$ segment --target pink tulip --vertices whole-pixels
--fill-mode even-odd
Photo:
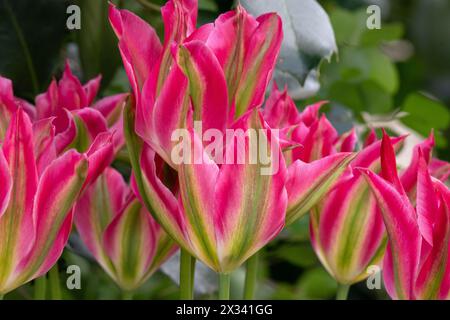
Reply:
[[[120,173],[111,168],[107,168],[97,181],[86,190],[75,206],[75,223],[80,236],[103,269],[108,273],[123,290],[134,290],[144,283],[176,250],[173,242],[143,207],[128,187]]]
[[[280,158],[279,170],[274,175],[261,175],[261,164],[216,164],[205,151],[196,133],[191,128],[189,140],[199,153],[193,152],[193,157],[201,157],[188,163],[180,164],[178,173],[179,189],[167,186],[158,171],[155,152],[148,146],[128,143],[131,151],[135,147],[140,151],[131,154],[139,154],[139,158],[135,159],[142,170],[135,173],[134,187],[140,191],[140,195],[158,221],[173,239],[183,248],[217,272],[226,273],[234,270],[280,232],[284,225],[285,212],[287,197],[285,187],[286,169],[282,158]],[[258,111],[254,110],[245,114],[232,128],[246,130],[250,128],[266,128],[268,134],[257,137],[259,139],[272,139],[270,129],[266,127]],[[267,153],[280,152],[275,140],[269,149]],[[130,137],[133,133],[131,127],[126,129],[127,140],[131,142]],[[234,154],[233,144],[222,151]],[[246,139],[245,156],[248,157],[248,147],[249,139]],[[133,125],[132,113],[127,123]]]
[[[369,186],[360,171],[353,169],[357,167],[378,171],[380,166],[381,141],[377,141],[372,130],[364,147],[356,156],[346,173],[338,179],[335,185],[313,209],[310,216],[310,227],[311,241],[315,252],[326,269],[339,283],[349,285],[360,281],[369,276],[368,269],[371,265],[379,265],[384,255],[387,239],[381,214],[375,198],[371,193]],[[403,138],[396,138],[391,140],[393,145],[400,147]]]
[[[357,140],[353,130],[340,137],[334,128],[324,115],[319,118],[319,110],[323,102],[308,106],[301,114],[297,109],[294,102],[289,96],[286,89],[281,93],[275,83],[263,110],[264,118],[271,127],[280,129],[281,138],[287,146],[283,153],[285,159],[288,166],[288,177],[286,185],[288,196],[288,204],[286,218],[286,223],[289,224],[300,218],[309,212],[318,201],[322,199],[333,186],[355,156],[351,153]]]
[[[392,298],[399,299],[448,299],[450,290],[450,264],[448,259],[450,230],[449,218],[450,212],[450,191],[442,182],[431,176],[429,164],[431,156],[432,138],[427,140],[415,149],[411,164],[399,179],[393,148],[389,138],[384,134],[381,153],[382,165],[381,176],[375,174],[367,169],[361,169],[369,184],[381,210],[389,239],[387,251],[384,261],[384,280],[387,291]]]
[[[73,213],[71,209],[83,188],[96,178],[112,158],[112,148],[111,135],[107,133],[100,135],[86,153],[81,154],[74,150],[70,150],[57,157],[54,152],[53,137],[54,127],[50,125],[51,120],[36,123],[34,129],[29,117],[20,106],[12,116],[2,144],[0,155],[0,174],[2,183],[0,187],[0,293],[4,294],[27,282],[44,274],[53,266],[61,254],[71,230]]]
[[[36,121],[52,117],[54,118],[55,132],[57,136],[57,152],[60,153],[73,147],[80,151],[85,151],[99,133],[106,132],[109,128],[115,132],[114,137],[115,150],[118,151],[124,144],[121,113],[124,106],[127,94],[118,94],[101,99],[94,103],[100,84],[101,77],[99,76],[89,81],[84,86],[73,74],[67,61],[65,67],[61,80],[58,83],[55,79],[51,82],[47,91],[37,96],[35,100],[36,108]]]

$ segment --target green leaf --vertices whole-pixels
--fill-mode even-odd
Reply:
[[[108,1],[77,0],[76,4],[80,6],[81,12],[81,29],[72,31],[75,35],[79,50],[84,79],[86,81],[100,74],[102,75],[102,88],[105,88],[113,78],[118,67],[121,66],[120,54],[117,45],[117,40],[109,24],[108,15]]]
[[[346,45],[357,46],[359,43],[362,35],[367,28],[366,27],[367,13],[366,15],[365,10],[361,10],[353,12],[338,7],[330,13],[330,18],[331,22],[336,35],[336,40],[339,46]]]
[[[294,265],[299,267],[304,268],[310,267],[316,265],[318,261],[314,252],[310,244],[308,243],[288,243],[280,246],[275,252],[275,256],[284,260]]]
[[[37,0],[33,1],[19,0],[1,0],[0,5],[0,74],[13,80],[16,95],[23,97],[32,98],[45,88],[53,72],[67,32],[66,23],[67,16],[66,12],[67,2],[60,0]]]
[[[394,94],[397,92],[399,85],[399,78],[397,70],[395,66],[389,59],[386,55],[382,54],[378,49],[374,48],[364,49],[364,53],[365,53],[368,60],[369,68],[369,78],[375,82],[389,94]]]
[[[299,281],[297,285],[299,292],[299,299],[327,299],[331,298],[335,295],[337,288],[337,283],[322,267],[318,267],[308,271],[303,274]]]
[[[256,16],[269,12],[277,12],[281,17],[283,21],[283,27],[284,37],[276,70],[274,76],[276,81],[282,87],[287,84],[290,93],[294,99],[298,97],[294,93],[299,93],[304,82],[311,70],[316,69],[323,58],[330,58],[333,53],[337,52],[337,48],[333,30],[328,15],[318,3],[316,0],[283,0],[285,1],[275,0],[258,1],[250,0],[241,0],[241,4],[251,13]]]
[[[357,112],[361,112],[364,111],[375,114],[380,114],[385,113],[391,110],[393,106],[393,100],[391,95],[390,95],[376,83],[370,80],[355,84],[350,82],[338,81],[332,84],[328,93],[329,99],[334,102],[337,102],[344,106]]]
[[[369,46],[378,45],[385,41],[391,41],[399,39],[403,36],[404,32],[403,24],[399,23],[389,23],[391,24],[384,23],[381,29],[367,29],[367,27],[361,37],[361,44],[364,45],[371,45]]]
[[[441,132],[449,128],[450,122],[450,115],[448,109],[440,102],[422,93],[414,93],[407,96],[402,108],[408,115],[402,118],[402,122],[422,135],[427,136],[432,127],[435,131],[437,147],[443,147],[447,146],[447,141]]]
[[[218,8],[217,4],[212,0],[199,0],[198,5],[199,10],[205,10],[210,11],[217,12]]]

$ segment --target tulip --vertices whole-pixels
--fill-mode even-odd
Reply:
[[[53,137],[42,135],[43,132],[53,132],[45,122],[39,123],[35,128],[40,135],[33,132],[33,127],[29,117],[22,108],[18,107],[11,120],[3,141],[0,154],[0,174],[2,183],[0,187],[0,294],[4,294],[31,280],[43,275],[54,265],[61,254],[71,230],[73,214],[72,207],[83,188],[95,179],[112,158],[111,134],[105,134],[98,137],[88,151],[84,155],[72,149],[57,157],[55,153],[43,152],[49,150]],[[46,164],[38,159],[47,159]]]
[[[165,186],[156,174],[155,152],[145,144],[130,143],[131,147],[140,148],[140,156],[131,160],[138,161],[143,171],[135,173],[137,186],[143,199],[151,208],[157,220],[179,245],[218,273],[229,273],[238,267],[249,257],[274,237],[283,227],[287,197],[284,185],[286,177],[286,170],[281,157],[278,172],[272,175],[260,175],[260,164],[216,164],[204,150],[196,134],[190,129],[190,141],[200,153],[196,155],[202,157],[191,164],[182,163],[179,167],[179,198]],[[234,129],[263,128],[264,124],[255,110],[243,116],[235,125]],[[126,128],[128,142],[134,133]],[[269,133],[259,139],[270,139],[270,130],[266,129]],[[273,149],[266,152],[278,152],[275,140]],[[133,113],[129,112],[128,126],[132,121]],[[246,156],[248,157],[248,140],[246,140]]]
[[[176,249],[172,241],[144,208],[125,182],[119,172],[111,168],[107,168],[97,181],[88,188],[77,203],[75,209],[75,224],[82,239],[95,258],[102,267],[123,290],[130,291],[137,289],[174,253]]]
[[[358,154],[351,164],[348,172],[339,178],[335,185],[314,208],[310,216],[310,232],[312,245],[319,259],[329,273],[343,286],[348,286],[364,279],[370,274],[366,271],[372,265],[378,265],[383,257],[386,245],[387,239],[383,222],[375,197],[371,193],[369,186],[360,171],[354,170],[356,167],[369,169],[376,172],[380,169],[380,153],[381,141],[373,141],[372,131],[364,148]],[[403,138],[392,139],[392,144],[399,148]]]
[[[384,268],[383,276],[387,292],[393,299],[448,299],[450,290],[450,264],[448,259],[450,232],[450,190],[439,180],[431,176],[429,166],[431,146],[430,139],[416,148],[410,167],[404,173],[400,179],[398,175],[393,148],[388,137],[384,134],[381,153],[382,165],[381,176],[367,169],[360,169],[368,182],[380,208],[389,239],[387,251],[383,262]]]
[[[55,133],[58,137],[56,141],[57,154],[74,147],[81,152],[86,151],[97,135],[110,129],[115,132],[114,137],[114,144],[116,152],[124,145],[121,112],[126,100],[127,94],[118,94],[101,99],[94,103],[100,84],[101,77],[99,76],[89,81],[84,86],[73,74],[67,61],[65,67],[62,77],[60,81],[52,80],[46,92],[38,95],[35,100],[36,109],[36,121],[52,117],[54,117]]]
[[[288,204],[286,216],[286,224],[290,224],[307,214],[318,201],[322,199],[333,186],[355,156],[351,153],[357,139],[353,130],[339,137],[337,132],[324,115],[319,118],[319,109],[325,102],[320,102],[308,107],[301,113],[297,110],[295,104],[288,94],[286,88],[281,93],[275,83],[263,110],[264,118],[271,127],[280,129],[281,139],[285,141],[288,146],[283,153],[288,165],[288,176],[286,186],[288,194]]]

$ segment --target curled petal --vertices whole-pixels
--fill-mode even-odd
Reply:
[[[297,160],[288,167],[288,179],[286,184],[286,188],[288,193],[288,206],[287,210],[286,223],[290,224],[308,212],[331,188],[353,159],[354,155],[350,153],[339,153],[308,163]]]
[[[370,186],[376,198],[383,216],[389,239],[388,255],[385,259],[385,263],[384,278],[389,295],[394,298],[399,299],[414,299],[414,282],[417,275],[420,256],[422,238],[416,221],[414,209],[405,196],[390,183],[367,169],[360,169]]]

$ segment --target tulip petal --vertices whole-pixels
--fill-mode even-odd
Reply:
[[[436,178],[443,182],[446,182],[450,176],[450,163],[448,162],[433,158],[430,162],[429,167],[431,175]]]
[[[126,10],[120,10],[110,3],[109,12],[109,20],[119,40],[119,47],[128,77],[134,91],[135,96],[138,97],[138,91],[142,88],[145,81],[149,76],[150,72],[155,64],[156,64],[161,52],[161,44],[155,30],[151,27],[143,20],[134,14]]]
[[[239,85],[236,91],[235,101],[236,109],[236,117],[238,117],[247,110],[261,105],[263,101],[268,82],[270,81],[279,51],[283,35],[282,28],[282,23],[280,17],[275,14],[266,14],[261,16],[257,20],[259,25],[252,36],[247,52],[245,54],[242,73],[239,79]]]
[[[88,159],[89,167],[86,179],[84,184],[83,189],[90,184],[94,182],[97,178],[112,162],[114,158],[114,151],[112,139],[112,134],[108,132],[104,132],[97,135],[97,136],[87,152],[86,151],[86,155]]]
[[[415,188],[417,184],[417,175],[420,159],[419,151],[421,150],[422,154],[425,159],[426,163],[430,162],[432,154],[431,154],[435,143],[433,133],[425,140],[419,144],[414,147],[411,161],[409,165],[402,174],[400,178],[403,187],[411,200],[412,201],[416,200],[415,199],[416,192]]]
[[[416,203],[417,221],[422,235],[429,244],[433,247],[433,227],[438,209],[438,200],[434,191],[433,183],[429,174],[425,157],[420,148],[419,153],[419,159],[417,179],[417,199]]]
[[[236,160],[241,154],[246,161],[241,164],[239,160],[225,163],[220,167],[220,172],[217,177],[216,169],[209,169],[210,165],[206,164],[200,165],[203,169],[203,178],[197,180],[200,175],[195,171],[192,178],[180,178],[180,184],[182,191],[186,181],[190,187],[189,192],[203,204],[212,197],[207,195],[211,190],[215,190],[214,195],[214,221],[220,264],[220,272],[231,272],[275,237],[284,226],[287,203],[287,192],[285,186],[287,175],[286,168],[277,139],[272,133],[270,129],[265,126],[260,113],[255,109],[241,117],[233,127],[235,131],[247,132],[245,142],[240,149],[239,135],[235,134],[232,142],[227,140],[226,154],[234,154]],[[192,190],[194,178],[199,189],[203,189],[203,196],[195,197],[201,193]],[[259,155],[259,158],[252,161],[252,155]],[[197,165],[185,165],[191,168]],[[260,158],[263,153],[265,158]]]
[[[86,105],[89,106],[92,104],[99,90],[102,77],[103,76],[99,75],[98,76],[88,81],[83,87],[84,90],[86,95]]]
[[[354,154],[348,153],[339,153],[308,163],[297,160],[288,167],[288,179],[286,184],[286,188],[288,193],[288,205],[286,219],[286,224],[290,224],[304,215],[332,188],[334,184],[347,167],[354,157]]]
[[[185,127],[186,120],[189,107],[188,84],[185,76],[179,67],[175,65],[170,72],[160,94],[155,103],[148,80],[144,86],[141,103],[137,105],[136,118],[136,133],[147,143],[167,162],[173,166],[171,158],[172,147],[175,143],[172,138],[177,129]]]
[[[68,62],[66,62],[64,72],[62,77],[58,84],[59,94],[59,103],[58,107],[67,109],[68,110],[73,110],[82,108],[88,106],[88,102],[85,91],[77,77],[73,75]]]
[[[1,149],[0,152],[0,181],[2,182],[0,188],[0,220],[8,205],[12,188],[12,178],[10,173],[8,164]]]
[[[4,140],[3,139],[5,135],[11,119],[13,115],[17,110],[17,106],[14,100],[13,88],[11,80],[0,76],[0,140]]]
[[[175,196],[163,183],[157,176],[157,170],[155,162],[155,153],[148,145],[147,146],[135,132],[134,128],[135,118],[135,110],[132,109],[132,104],[129,103],[124,110],[124,131],[131,162],[133,169],[133,175],[132,186],[136,194],[144,204],[147,209],[170,236],[179,244],[187,247],[183,230],[184,222]]]
[[[48,118],[36,121],[33,125],[34,140],[33,141],[37,167],[39,175],[41,175],[45,168],[56,158],[55,133],[55,129],[52,122],[54,118]]]
[[[106,229],[104,235],[104,242],[105,250],[115,267],[115,278],[123,289],[130,290],[137,288],[145,281],[148,276],[147,271],[151,264],[156,251],[156,237],[149,213],[145,210],[136,198],[128,203],[125,208],[116,215]]]
[[[97,181],[87,188],[80,199],[77,203],[74,212],[74,221],[78,231],[84,243],[100,264],[107,270],[110,275],[114,273],[107,256],[103,248],[103,234],[105,230],[114,217],[120,212],[126,203],[126,199],[129,194],[129,190],[125,182],[120,173],[111,168],[107,168]]]
[[[88,169],[88,162],[85,156],[76,152],[75,150],[70,150],[50,164],[46,169],[40,179],[34,203],[33,213],[36,218],[36,239],[32,249],[27,257],[21,261],[21,266],[24,270],[23,273],[33,278],[38,277],[47,272],[60,256],[69,236],[71,230],[72,212],[72,208],[80,192],[87,175]]]
[[[189,91],[193,107],[193,117],[194,121],[201,121],[203,130],[205,131],[213,128],[222,131],[225,129],[227,118],[229,114],[227,96],[227,88],[225,78],[222,70],[216,58],[211,50],[203,43],[199,41],[192,41],[181,46],[178,51],[177,57],[177,61],[180,67],[188,79]]]
[[[263,110],[264,118],[271,128],[283,128],[294,125],[299,121],[300,115],[294,102],[288,94],[286,87],[283,92],[280,92],[274,82],[273,88],[271,93],[265,104],[264,111]]]
[[[184,161],[181,165],[180,163],[178,172],[183,213],[186,227],[193,250],[202,261],[214,269],[218,269],[219,265],[215,249],[217,246],[215,233],[214,206],[214,196],[211,196],[211,190],[215,190],[219,169],[217,165],[213,162],[203,150],[202,143],[192,129],[188,145],[193,147],[194,152],[190,152],[192,156],[189,160],[187,165]]]
[[[426,162],[422,156],[420,167],[419,180],[417,189],[418,197],[422,198],[421,194],[424,187],[431,187],[426,191],[429,195],[434,194],[433,198],[439,197],[441,203],[439,209],[436,202],[431,204],[437,206],[430,209],[429,204],[423,203],[421,206],[425,205],[429,210],[433,209],[434,218],[433,245],[430,252],[422,264],[416,281],[415,294],[418,299],[446,299],[450,291],[450,278],[448,274],[450,269],[449,256],[450,226],[450,191],[445,185],[438,181],[431,185],[427,185],[431,181],[430,177],[426,171]],[[420,201],[418,199],[418,208],[425,198]],[[420,180],[428,180],[423,182]]]
[[[306,136],[304,135],[303,126],[300,126],[292,132],[292,140],[293,140],[303,145],[302,150],[293,150],[293,159],[295,160],[299,159],[305,162],[309,162],[320,159],[329,155],[336,153],[334,145],[338,138],[338,134],[336,130],[323,114],[319,121],[313,123],[307,132]]]
[[[275,14],[266,14],[256,19],[249,15],[243,7],[239,5],[236,10],[221,15],[215,22],[215,27],[208,39],[207,44],[215,53],[223,69],[226,76],[229,98],[231,104],[236,106],[236,119],[250,109],[261,105],[263,101],[265,92],[277,58],[282,38],[282,30],[281,19]]]
[[[164,23],[164,46],[160,58],[157,63],[153,74],[150,79],[151,84],[150,85],[153,89],[155,96],[158,96],[162,88],[172,66],[174,60],[171,54],[171,49],[173,44],[181,44],[184,40],[194,32],[197,20],[197,0],[170,0],[162,7],[161,12]]]
[[[421,244],[422,238],[415,217],[415,212],[405,195],[400,192],[396,187],[369,170],[360,168],[368,182],[376,198],[383,216],[389,239],[388,258],[390,262],[384,271],[386,286],[391,297],[399,299],[410,299],[414,298],[414,282],[416,278],[420,255]],[[390,171],[391,177],[397,173]]]
[[[29,253],[32,248],[36,234],[35,230],[36,216],[33,212],[33,203],[38,183],[38,179],[34,153],[32,125],[29,118],[21,107],[13,116],[0,152],[3,152],[9,167],[9,173],[12,180],[12,187],[8,206],[6,210],[0,218],[0,256],[3,260],[0,264],[0,288],[8,281],[7,278],[18,265],[21,259]]]

